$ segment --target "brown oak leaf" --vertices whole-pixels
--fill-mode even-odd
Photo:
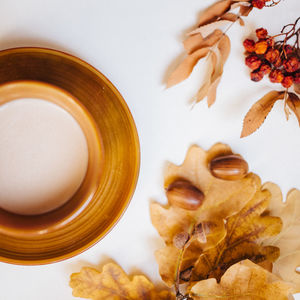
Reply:
[[[78,297],[96,300],[171,300],[175,300],[175,297],[168,291],[157,291],[152,283],[143,275],[133,276],[131,279],[117,264],[109,263],[103,267],[102,273],[93,268],[87,267],[82,268],[79,273],[72,273],[70,281],[70,285],[73,290],[73,296]]]
[[[255,103],[251,108],[246,115],[244,119],[242,132],[240,137],[244,137],[248,136],[257,130],[263,123],[269,113],[273,107],[276,101],[284,98],[284,92],[282,91],[271,91],[264,96]]]
[[[300,244],[299,240],[300,226],[300,191],[295,189],[290,191],[287,196],[286,202],[282,202],[283,197],[279,188],[276,184],[268,183],[263,186],[272,193],[269,209],[270,214],[276,216],[280,216],[283,222],[283,228],[279,235],[270,238],[264,241],[264,244],[272,245],[280,248],[280,256],[273,266],[273,273],[277,275],[285,281],[292,283],[294,288],[294,293],[300,292],[300,273],[295,269],[300,266]]]
[[[268,207],[271,197],[271,193],[267,190],[258,190],[254,196],[249,201],[238,213],[226,219],[225,226],[227,234],[223,240],[214,247],[203,252],[195,264],[191,280],[197,281],[213,277],[219,281],[224,272],[232,265],[244,259],[249,259],[256,263],[267,261],[273,262],[279,257],[279,249],[274,246],[261,246],[258,241],[278,234],[281,230],[282,226],[282,222],[280,218],[271,216],[264,216],[263,214]]]
[[[165,247],[156,251],[154,255],[159,266],[160,275],[163,281],[170,287],[175,283],[177,276],[178,276],[181,282],[190,280],[186,273],[191,269],[201,253],[205,250],[216,245],[226,234],[223,221],[216,222],[203,222],[204,229],[205,241],[201,240],[195,233],[191,238],[180,250],[174,243],[167,243]],[[157,206],[152,208],[152,212],[157,213],[155,210],[161,208]],[[195,228],[195,226],[191,227],[191,236]],[[191,225],[194,225],[194,220],[191,220]],[[161,217],[163,217],[162,213]]]
[[[182,263],[178,271],[181,272],[187,269],[194,264],[196,260],[203,251],[217,244],[225,235],[223,220],[241,210],[244,205],[252,198],[261,185],[259,177],[251,173],[242,179],[234,181],[229,181],[216,178],[211,173],[208,167],[209,162],[216,157],[233,153],[229,146],[220,143],[215,145],[206,151],[197,146],[191,146],[182,165],[178,166],[169,163],[165,173],[165,187],[178,178],[183,178],[191,182],[204,193],[205,197],[203,204],[198,210],[194,211],[186,210],[169,204],[165,206],[155,203],[151,203],[150,207],[151,219],[154,226],[160,235],[166,243],[166,247],[156,252],[156,258],[158,262],[162,278],[170,287],[175,281],[178,259],[178,255],[183,254]],[[204,228],[208,224],[209,230],[204,230],[208,241],[205,243],[194,240],[184,249],[184,253],[173,245],[173,240],[176,235],[183,232],[192,233],[196,225],[205,222]]]
[[[190,294],[194,300],[213,300],[218,299],[231,300],[235,299],[244,300],[285,300],[292,299],[291,296],[292,290],[289,284],[281,280],[277,276],[248,260],[244,260],[230,267],[224,274],[219,283],[213,278],[201,281],[192,287]]]

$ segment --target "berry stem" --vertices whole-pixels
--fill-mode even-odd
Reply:
[[[275,42],[277,43],[275,44],[279,44],[283,46],[284,47],[288,40],[289,40],[294,37],[295,37],[295,41],[293,46],[295,49],[296,47],[298,51],[300,47],[299,43],[300,29],[299,24],[300,18],[299,16],[294,23],[288,24],[283,27],[280,34],[273,36],[273,38],[284,35],[285,37],[283,40]],[[297,28],[298,26],[299,28]]]
[[[272,0],[272,3],[270,4],[265,4],[265,7],[271,7],[275,6],[281,2],[281,0],[276,0],[278,1]]]

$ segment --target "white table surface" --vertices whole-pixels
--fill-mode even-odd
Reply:
[[[247,19],[245,28],[234,25],[229,33],[232,40],[232,50],[218,92],[217,102],[210,110],[204,101],[192,109],[188,103],[199,86],[204,67],[203,62],[191,79],[169,90],[164,89],[163,79],[183,52],[181,41],[186,31],[194,26],[200,11],[214,1],[210,0],[53,0],[0,0],[0,49],[21,46],[42,46],[62,50],[78,56],[93,65],[102,72],[114,83],[126,100],[134,116],[140,137],[141,151],[141,167],[138,185],[132,201],[125,214],[109,235],[91,249],[76,257],[63,262],[44,266],[26,267],[0,263],[0,300],[73,300],[68,283],[70,274],[85,265],[96,266],[110,259],[115,260],[128,272],[141,271],[155,282],[159,281],[158,268],[153,255],[154,250],[164,245],[151,224],[149,214],[149,199],[165,201],[162,185],[163,181],[162,172],[166,160],[181,164],[189,145],[196,143],[207,149],[217,141],[229,143],[235,151],[243,155],[249,163],[251,171],[258,173],[263,181],[272,181],[280,185],[285,195],[290,188],[300,187],[300,129],[294,116],[286,123],[282,103],[278,103],[261,129],[250,137],[243,139],[239,138],[243,118],[253,102],[273,87],[267,80],[255,84],[249,80],[249,71],[244,65],[242,42],[254,29],[263,26],[268,28],[271,34],[276,34],[284,24],[291,23],[299,16],[300,6],[299,0],[284,0],[278,6],[260,11],[256,9]]]

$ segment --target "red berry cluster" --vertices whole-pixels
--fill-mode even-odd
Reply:
[[[264,7],[268,7],[277,5],[281,0],[251,0],[251,3],[252,7],[259,8],[257,9],[262,9]]]
[[[252,6],[257,8],[260,9],[261,9],[265,6],[266,0],[252,0],[251,2]]]
[[[273,37],[269,36],[267,30],[263,28],[256,29],[256,34],[258,41],[256,42],[250,39],[246,39],[243,43],[246,53],[245,64],[252,70],[251,75],[251,80],[256,81],[260,81],[265,75],[269,75],[269,78],[272,83],[281,83],[283,87],[288,88],[294,83],[300,83],[300,64],[297,49],[287,44],[276,44]]]

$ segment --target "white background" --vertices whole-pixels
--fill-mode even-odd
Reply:
[[[250,137],[239,139],[243,117],[254,101],[274,87],[265,80],[259,83],[249,81],[249,71],[244,65],[242,40],[252,34],[255,28],[263,26],[269,29],[270,34],[277,34],[284,24],[291,23],[298,17],[300,6],[299,0],[283,0],[277,7],[260,10],[255,9],[247,19],[245,29],[235,24],[228,34],[232,39],[232,50],[218,91],[217,102],[210,110],[204,101],[191,109],[189,101],[199,86],[206,66],[202,62],[191,79],[169,90],[165,89],[163,81],[183,53],[181,42],[184,34],[196,24],[197,15],[214,0],[50,0],[1,0],[0,5],[0,49],[19,46],[41,46],[54,48],[74,54],[90,63],[102,72],[114,83],[126,100],[136,121],[141,143],[141,169],[137,189],[129,207],[121,220],[108,236],[91,249],[76,257],[63,262],[45,266],[27,267],[0,264],[0,300],[73,300],[68,283],[70,274],[79,270],[83,265],[98,266],[110,259],[115,260],[128,272],[142,272],[159,283],[158,269],[153,254],[156,249],[162,246],[162,242],[151,224],[149,216],[149,199],[165,201],[162,185],[163,181],[162,172],[166,160],[181,164],[189,145],[196,143],[206,149],[218,141],[230,144],[235,151],[243,155],[249,163],[251,171],[258,173],[263,181],[272,181],[280,185],[285,195],[289,189],[300,186],[300,130],[294,115],[288,123],[285,119],[282,102],[277,104],[261,129]]]

